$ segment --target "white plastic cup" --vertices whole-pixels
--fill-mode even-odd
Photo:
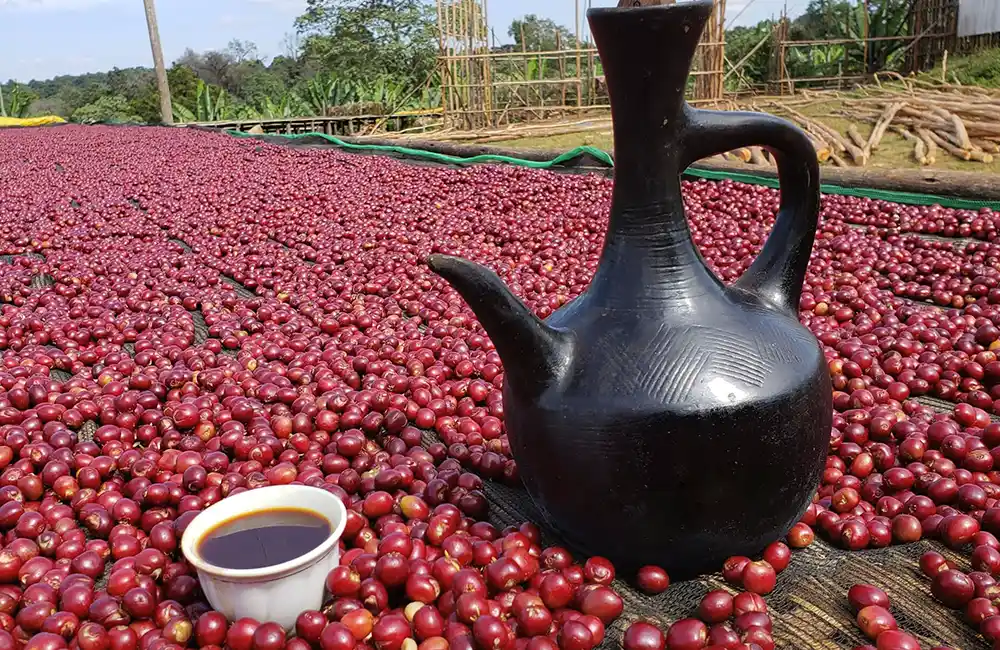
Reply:
[[[326,575],[338,565],[340,557],[339,542],[345,528],[347,515],[345,506],[337,496],[323,489],[300,485],[280,485],[249,490],[219,501],[197,515],[187,527],[181,541],[182,553],[197,571],[201,587],[210,605],[231,621],[247,616],[262,622],[275,622],[290,630],[299,614],[306,610],[319,610],[323,603]],[[331,534],[321,545],[304,555],[277,565],[255,569],[228,569],[208,563],[199,553],[199,546],[206,534],[224,522],[256,512],[293,507],[311,511],[329,521]]]

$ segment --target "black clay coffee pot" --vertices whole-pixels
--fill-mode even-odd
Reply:
[[[832,390],[825,358],[814,336],[797,321],[797,306],[817,226],[819,182],[816,154],[805,134],[787,122],[764,114],[694,110],[684,100],[689,68],[713,3],[698,1],[668,6],[590,10],[588,17],[606,75],[613,116],[616,167],[610,221],[599,267],[587,291],[542,322],[490,270],[460,258],[435,255],[427,263],[463,296],[491,338],[503,362],[505,421],[512,452],[527,491],[564,540],[587,554],[604,555],[623,566],[660,565],[677,578],[719,569],[729,555],[752,555],[785,534],[806,509],[819,483],[831,428]],[[776,155],[781,184],[780,208],[773,231],[755,262],[735,284],[725,287],[705,265],[691,238],[682,203],[679,175],[692,161],[749,145],[763,145]]]

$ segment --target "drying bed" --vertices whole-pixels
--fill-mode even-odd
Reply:
[[[800,306],[801,320],[818,336],[829,359],[836,411],[827,467],[814,504],[787,541],[796,548],[774,587],[728,572],[644,594],[627,574],[613,577],[599,559],[568,558],[520,488],[503,429],[502,367],[485,334],[461,299],[422,262],[429,253],[459,254],[490,266],[542,317],[568,303],[586,287],[601,251],[612,182],[598,174],[562,174],[516,166],[426,167],[384,157],[278,145],[192,130],[68,126],[0,132],[0,354],[0,648],[154,650],[225,645],[238,650],[441,647],[563,648],[616,647],[634,620],[658,625],[674,648],[703,647],[698,605],[707,591],[761,591],[769,613],[721,623],[746,647],[849,648],[867,644],[846,596],[853,584],[870,583],[887,591],[897,625],[926,647],[988,648],[1000,632],[991,573],[999,573],[1000,491],[1000,365],[999,213],[838,195],[824,196],[821,225]],[[175,546],[181,532],[199,510],[235,491],[294,480],[332,490],[350,507],[344,569],[327,581],[337,597],[324,613],[304,616],[298,638],[243,620],[227,629],[203,603],[196,580]],[[727,283],[748,267],[772,226],[778,193],[765,186],[701,179],[682,186],[692,234],[707,264]],[[565,602],[553,587],[571,586]]]

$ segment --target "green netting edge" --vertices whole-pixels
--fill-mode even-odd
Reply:
[[[995,202],[899,191],[882,190],[871,188],[851,188],[830,184],[821,184],[822,193],[853,196],[904,204],[928,206],[937,205],[948,208],[971,210],[977,210],[984,207],[994,210],[1000,210],[1000,202]],[[779,188],[778,178],[764,177],[746,173],[690,168],[683,173],[695,177],[713,180],[724,180],[761,185],[773,188]]]
[[[491,162],[499,162],[537,169],[548,169],[584,155],[589,155],[609,166],[613,166],[613,158],[605,151],[589,146],[578,147],[547,161],[535,161],[503,155],[486,154],[469,157],[460,157],[434,152],[400,146],[348,143],[336,137],[321,133],[306,133],[302,134],[268,134],[270,138],[276,136],[291,139],[310,137],[320,137],[339,147],[350,150],[382,151],[421,158],[447,164],[469,164]],[[830,184],[821,184],[821,191],[827,194],[844,195],[905,204],[927,206],[938,205],[948,208],[970,210],[977,210],[983,207],[1000,211],[1000,202],[969,199],[899,191],[880,190],[871,188],[852,188]],[[727,180],[776,188],[780,186],[779,179],[746,173],[695,168],[689,168],[684,172],[685,176],[713,180]],[[239,137],[257,137],[257,135],[234,130],[226,130],[228,134]]]
[[[448,164],[469,164],[489,162],[502,162],[527,167],[544,169],[559,165],[585,154],[590,155],[609,166],[613,166],[613,160],[607,152],[590,146],[579,147],[565,153],[549,161],[533,161],[500,155],[487,154],[464,158],[430,151],[399,146],[355,144],[346,142],[328,134],[314,132],[299,134],[265,134],[271,137],[276,136],[291,139],[310,137],[321,137],[342,148],[352,150],[383,151],[418,157]],[[256,135],[228,129],[227,134],[240,137],[256,137]]]

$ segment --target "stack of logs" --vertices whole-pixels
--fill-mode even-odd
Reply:
[[[946,86],[916,89],[910,84],[905,90],[893,91],[885,89],[868,96],[850,98],[838,95],[834,98],[840,107],[830,113],[851,121],[845,134],[798,110],[789,102],[773,102],[747,107],[753,110],[762,110],[783,116],[799,125],[813,141],[819,162],[829,161],[838,166],[866,166],[887,132],[891,130],[911,144],[913,157],[920,165],[933,165],[940,155],[950,155],[964,161],[992,163],[994,154],[1000,154],[1000,97],[975,88]],[[769,153],[759,148],[753,147],[726,153],[723,157],[760,165],[774,165]],[[871,132],[866,138],[855,123],[871,124]]]

